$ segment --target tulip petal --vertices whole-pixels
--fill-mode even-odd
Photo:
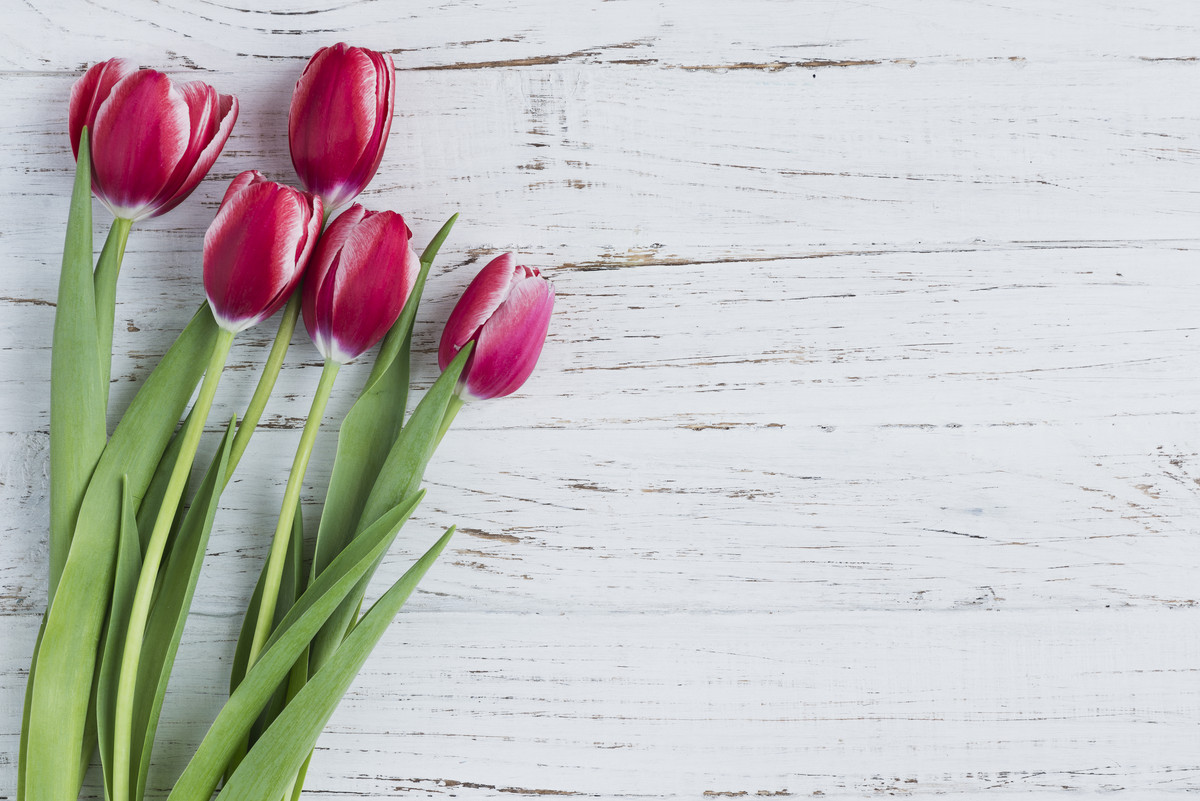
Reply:
[[[220,205],[223,206],[231,202],[231,199],[242,191],[251,186],[262,183],[268,183],[269,181],[262,173],[256,170],[247,170],[237,175],[231,182],[223,196]]]
[[[331,271],[334,281],[332,306],[329,310],[328,326],[330,351],[324,355],[343,363],[351,361],[376,343],[394,323],[407,298],[416,274],[405,275],[411,268],[410,251],[407,227],[401,215],[387,211],[370,216],[361,222],[341,250],[337,270]]]
[[[205,237],[204,254],[204,284],[215,316],[222,327],[235,332],[254,325],[274,313],[298,283],[302,272],[297,266],[297,242],[311,238],[313,210],[307,198],[298,191],[269,182],[250,184],[222,205]],[[301,253],[306,257],[311,244],[301,244]]]
[[[137,71],[135,65],[124,59],[114,58],[92,66],[72,87],[69,106],[69,132],[73,153],[77,158],[81,133],[83,126],[94,127],[95,117],[99,107],[108,96],[116,82]]]
[[[193,86],[203,87],[208,92],[203,98],[206,111],[199,116],[191,98],[188,103],[193,125],[187,158],[182,160],[160,201],[148,216],[159,216],[176,207],[191,194],[208,172],[228,140],[238,115],[239,105],[236,97],[229,95],[219,95],[210,87],[197,81],[184,85],[185,90]]]
[[[488,263],[470,283],[448,318],[440,344],[438,355],[439,368],[444,370],[461,348],[477,334],[480,328],[502,304],[511,290],[514,272],[523,269],[514,265],[515,260],[512,253],[505,253]]]
[[[129,75],[117,82],[97,112],[93,138],[94,183],[98,194],[115,216],[131,219],[157,196],[169,179],[171,170],[186,151],[190,131],[188,107],[181,92],[165,75],[147,69]]]
[[[324,354],[328,345],[327,332],[322,339],[318,332],[317,313],[318,297],[324,285],[326,277],[335,264],[341,249],[352,235],[355,228],[369,213],[361,204],[354,204],[333,220],[318,242],[311,263],[306,271],[307,277],[303,291],[302,309],[305,326],[320,351]]]
[[[395,92],[394,79],[394,65],[390,56],[373,51],[366,51],[374,66],[376,78],[375,83],[375,108],[376,120],[371,139],[354,170],[350,184],[356,196],[373,178],[378,170],[389,135],[392,122]]]
[[[330,208],[336,208],[359,193],[377,170],[390,127],[394,94],[393,66],[390,59],[378,53],[340,43],[315,53],[297,82],[289,113],[289,143],[293,163],[306,189],[323,196]]]
[[[548,331],[554,299],[553,284],[536,275],[521,280],[515,285],[505,301],[480,329],[470,363],[464,371],[467,376],[466,391],[476,398],[493,398],[510,394],[520,387],[530,376],[540,355]]]

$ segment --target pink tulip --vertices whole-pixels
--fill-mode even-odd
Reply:
[[[401,215],[391,211],[371,212],[356,203],[335,219],[321,239],[314,254],[303,294],[303,314],[306,327],[318,350],[328,359],[344,364],[356,358],[380,340],[397,319],[411,292],[420,268],[419,258],[411,246],[411,232]]]
[[[460,378],[460,390],[473,397],[483,399],[505,396],[517,390],[528,378],[533,371],[547,335],[554,299],[553,285],[534,268],[516,265],[512,253],[505,253],[492,261],[478,274],[465,291],[449,317],[439,346],[438,363],[443,371],[467,342],[475,340],[474,349]]]
[[[292,161],[301,182],[309,192],[321,195],[328,209],[333,210],[357,196],[371,180],[378,169],[390,130],[394,100],[394,67],[390,55],[340,43],[317,51],[310,60],[296,85],[290,108],[288,131]]]
[[[298,284],[320,232],[322,221],[322,204],[319,197],[268,180],[256,171],[246,171],[232,181],[206,234],[204,244],[204,286],[214,316],[221,327],[235,333],[267,319],[285,303]]]
[[[163,214],[178,205],[192,192],[211,167],[229,137],[239,111],[236,97],[220,94],[203,82],[174,83],[168,76],[153,70],[139,70],[123,59],[113,59],[93,65],[73,87],[70,100],[69,132],[76,157],[83,126],[90,131],[93,191],[116,217],[135,221]]]

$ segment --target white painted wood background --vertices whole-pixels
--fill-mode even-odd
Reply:
[[[113,399],[122,407],[200,300],[200,241],[228,178],[248,167],[291,181],[285,122],[292,83],[315,48],[343,40],[395,53],[398,107],[386,159],[364,202],[403,211],[423,243],[453,210],[464,214],[431,280],[419,320],[415,375],[421,388],[433,380],[436,335],[458,292],[490,255],[511,248],[554,278],[560,300],[540,368],[518,396],[465,409],[428,473],[429,497],[382,572],[393,577],[450,522],[461,532],[387,636],[322,737],[308,784],[311,798],[708,797],[1176,797],[1200,790],[1200,357],[1200,3],[692,0],[234,3],[185,0],[10,0],[0,32],[0,421],[0,797],[11,793],[24,673],[45,598],[48,346],[72,162],[65,130],[68,88],[87,65],[117,54],[239,95],[242,116],[210,179],[176,212],[135,229],[120,286]],[[262,560],[320,359],[300,332],[262,430],[222,504],[160,733],[155,793],[167,787],[221,703],[238,619]],[[273,324],[238,339],[213,419],[244,409]],[[330,468],[334,427],[366,373],[366,364],[345,371],[309,474],[306,511],[311,524]],[[97,246],[108,217],[97,204]]]

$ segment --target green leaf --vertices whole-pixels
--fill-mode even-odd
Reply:
[[[402,425],[406,410],[410,368],[411,335],[426,279],[433,261],[457,219],[456,213],[442,227],[425,250],[416,282],[405,307],[383,342],[368,381],[340,427],[334,465],[319,526],[310,574],[318,575],[345,546],[355,532],[367,496]]]
[[[154,524],[165,495],[172,471],[182,449],[183,441],[182,432],[191,416],[190,409],[182,424],[171,437],[169,443],[156,468],[139,505],[137,516],[137,526],[141,540],[141,550],[145,552]]]
[[[280,585],[272,627],[272,632],[278,627],[303,590],[304,575],[303,564],[303,526],[300,518],[301,510],[298,501],[293,522],[293,531],[289,541],[288,553]],[[277,715],[286,702],[289,678],[277,690],[252,730],[251,741],[252,743]]]
[[[92,214],[89,135],[85,126],[81,136],[59,281],[51,358],[50,429],[50,582],[49,595],[52,599],[68,556],[72,536],[87,486],[106,443],[105,407],[107,392],[101,381],[92,264]]]
[[[225,477],[236,421],[231,419],[219,447],[173,541],[169,557],[158,580],[154,603],[147,621],[136,686],[131,745],[131,774],[137,776],[133,801],[143,799],[154,740],[168,683],[196,586]]]
[[[288,543],[287,559],[281,581],[271,631],[276,630],[304,589],[303,552],[303,527],[300,504],[297,502],[293,519],[293,531]],[[230,694],[234,692],[244,678],[267,574],[267,563],[265,560],[246,612],[235,649],[230,681]],[[242,749],[234,754],[227,772],[231,772],[244,755],[247,748],[275,717],[286,702],[288,688],[298,667],[294,666],[288,678],[281,682],[262,713],[252,727],[248,741]],[[305,651],[296,661],[307,676],[307,660]]]
[[[232,694],[244,677],[256,620],[261,603],[261,598],[266,577],[266,560],[263,565],[245,614],[237,642],[231,670],[229,689]],[[292,568],[302,557],[302,524],[300,507],[298,503],[293,520],[293,534],[289,541],[288,560],[281,583],[273,629],[277,626],[294,601],[287,601],[289,581],[292,575]]]
[[[98,741],[107,797],[112,798],[112,771],[115,707],[120,666],[128,627],[129,615],[141,568],[142,556],[137,527],[133,514],[133,504],[127,481],[123,481],[121,508],[120,541],[118,548],[114,588],[101,659],[96,694],[96,717]]]
[[[325,725],[372,650],[399,610],[447,544],[454,531],[453,527],[385,593],[358,623],[325,665],[313,676],[254,746],[217,797],[218,801],[257,801],[280,798],[291,789],[292,782],[303,765]]]
[[[136,504],[144,493],[171,434],[206,367],[218,329],[206,306],[202,306],[136,395],[101,456],[85,493],[66,564],[48,612],[45,631],[38,653],[28,728],[25,798],[29,801],[59,801],[76,797],[80,784],[78,769],[64,766],[78,764],[101,631],[112,592],[118,541],[122,476],[128,475],[129,492]]]
[[[171,792],[168,801],[208,801],[227,765],[280,683],[292,668],[322,624],[368,569],[387,551],[401,527],[424,496],[420,494],[391,510],[353,542],[303,593],[267,641],[263,651],[223,707]]]
[[[16,793],[18,801],[23,801],[25,794],[25,782],[27,767],[27,758],[29,723],[33,699],[33,690],[37,664],[37,655],[44,635],[46,619],[48,612],[43,615],[36,640],[27,681],[22,714],[22,723],[20,732],[18,752],[17,787]]]
[[[417,303],[410,310],[406,302],[406,307],[383,341],[381,348],[365,386],[364,392],[372,386],[392,364],[404,338],[412,327],[417,309]],[[435,258],[458,218],[458,213],[452,215],[433,238],[422,254],[420,261],[422,266],[417,282],[411,295],[419,300],[423,293],[424,281]]]
[[[272,626],[272,632],[276,629],[303,589],[303,525],[300,504],[297,500],[293,516],[292,534],[289,539],[285,565],[280,584]],[[230,675],[230,694],[234,691],[244,678],[254,635],[268,570],[269,562],[265,559],[240,630]],[[244,755],[248,747],[275,716],[285,703],[288,681],[280,684],[252,729],[248,741],[232,757],[227,773],[231,773]],[[303,654],[300,658],[307,666],[307,659]]]
[[[107,408],[110,387],[111,359],[115,306],[116,285],[129,234],[133,223],[129,219],[115,218],[113,222],[97,263],[94,278],[94,285],[97,332],[97,353],[100,358],[100,384],[103,395],[103,404]]]
[[[422,399],[393,445],[370,491],[357,527],[361,529],[370,524],[384,511],[417,491],[428,462],[437,446],[442,421],[453,398],[459,377],[472,349],[468,342]],[[355,617],[367,585],[374,570],[372,569],[342,604],[314,641],[310,661],[310,672],[317,670],[338,646]]]

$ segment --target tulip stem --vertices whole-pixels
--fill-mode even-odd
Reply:
[[[115,311],[116,285],[133,221],[115,217],[97,263],[94,275],[94,286],[102,394],[107,409],[111,371],[111,360]]]
[[[234,336],[232,332],[219,329],[203,382],[183,434],[182,446],[174,466],[146,548],[132,604],[120,668],[114,718],[113,761],[113,801],[131,801],[130,782],[132,722],[137,678],[146,625],[162,558],[179,503],[182,497],[197,449]]]
[[[285,306],[274,341],[255,390],[236,433],[232,444],[224,481],[226,483],[230,480],[262,416],[267,402],[276,382],[293,335],[301,309],[301,292],[298,288]]]
[[[304,477],[315,440],[340,364],[327,358],[323,369],[290,471],[279,518],[269,554],[259,609],[246,666],[246,672],[254,665],[271,631],[284,567],[297,506]]]

